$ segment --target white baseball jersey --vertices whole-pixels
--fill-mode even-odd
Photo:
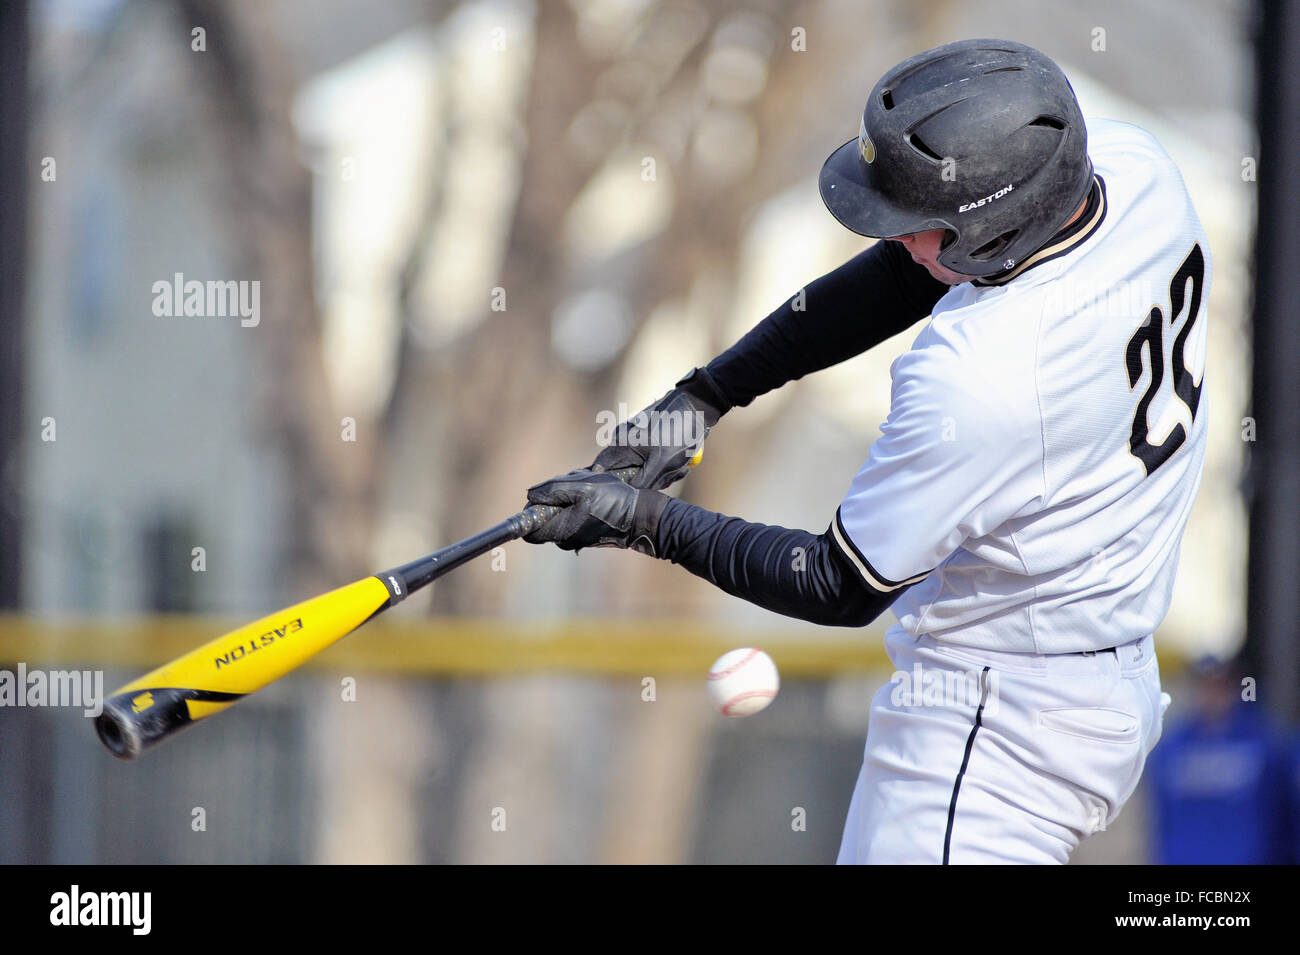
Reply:
[[[1089,121],[1089,149],[1097,179],[1088,209],[1067,239],[1028,258],[997,283],[970,282],[955,286],[935,305],[930,323],[892,367],[891,413],[835,517],[834,538],[865,580],[880,591],[909,586],[891,607],[905,631],[959,646],[1039,653],[1065,653],[1110,648],[1153,633],[1169,608],[1182,533],[1201,479],[1209,409],[1201,389],[1205,364],[1210,263],[1206,238],[1175,164],[1150,134],[1128,123]]]

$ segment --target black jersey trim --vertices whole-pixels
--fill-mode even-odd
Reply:
[[[854,566],[866,584],[876,591],[887,593],[910,585],[924,579],[930,571],[902,581],[895,581],[879,573],[854,543],[844,527],[841,517],[840,509],[837,509],[831,528],[831,537],[849,562]]]
[[[950,849],[956,808],[962,780],[967,769],[976,736],[982,725],[982,717],[988,693],[988,674],[991,667],[985,666],[981,674],[981,697],[972,728],[966,743],[963,759],[954,783],[948,814],[942,857],[942,864],[946,865],[950,864]]]
[[[1011,269],[991,276],[974,279],[972,284],[979,286],[998,286],[1006,284],[1031,269],[1073,251],[1093,236],[1104,220],[1108,209],[1105,181],[1099,174],[1094,174],[1094,181],[1083,212],[1075,223],[1060,231],[1042,248]]]

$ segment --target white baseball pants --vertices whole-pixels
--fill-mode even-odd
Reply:
[[[976,650],[945,645],[928,636],[914,638],[895,625],[884,642],[897,671],[873,698],[863,764],[849,809],[838,860],[842,864],[1064,864],[1082,839],[1112,822],[1136,787],[1148,754],[1159,738],[1169,697],[1162,693],[1152,637],[1148,636],[1114,650],[1083,654],[1042,655]]]

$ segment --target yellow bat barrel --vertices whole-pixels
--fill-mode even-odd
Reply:
[[[275,680],[361,625],[390,604],[390,588],[374,575],[277,612],[224,635],[120,688],[105,701],[102,714],[96,719],[96,729],[103,743],[118,757],[129,760],[161,740],[200,719],[224,709]]]

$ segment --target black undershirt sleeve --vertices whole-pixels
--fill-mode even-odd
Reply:
[[[925,318],[948,287],[911,259],[901,242],[880,241],[833,271],[818,278],[782,305],[707,366],[708,372],[733,406],[747,406],[754,398],[796,379],[854,357]]]
[[[681,566],[732,595],[781,614],[831,626],[862,627],[873,621],[907,588],[903,587],[886,593],[874,589],[863,580],[827,532],[819,536],[806,531],[753,523],[713,512],[670,498],[659,517],[656,535],[656,555]]]

